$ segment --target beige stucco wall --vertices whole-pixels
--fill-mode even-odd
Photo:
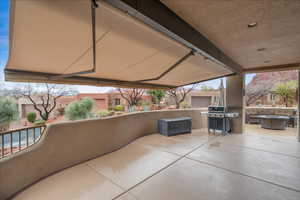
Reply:
[[[235,118],[232,119],[233,128],[232,132],[235,133],[243,133],[244,131],[244,101],[244,74],[237,74],[239,75],[230,76],[226,78],[226,100],[227,108],[229,112],[235,112],[239,113],[239,117]]]
[[[215,98],[220,95],[218,90],[206,91],[201,91],[203,90],[197,91],[198,90],[194,91],[193,91],[186,96],[186,100],[185,101],[190,105],[192,105],[192,97],[211,97],[211,104],[212,106],[215,102]]]
[[[206,124],[205,120],[200,114],[201,110],[178,110],[160,111],[142,112],[113,117],[102,119],[77,121],[75,122],[66,122],[49,125],[45,131],[39,143],[32,146],[25,151],[17,153],[14,155],[0,160],[0,200],[6,199],[22,189],[43,178],[63,169],[113,151],[118,149],[129,143],[139,137],[157,132],[157,120],[163,118],[188,117],[192,117],[193,129],[205,128]]]
[[[245,113],[248,114],[259,115],[257,114],[270,115],[278,115],[291,116],[295,116],[297,111],[297,107],[246,107],[245,109]]]

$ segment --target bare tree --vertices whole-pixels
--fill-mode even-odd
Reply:
[[[16,88],[8,89],[4,87],[5,88],[1,88],[2,86],[0,85],[0,97],[11,97],[15,99],[18,99],[23,96],[19,93],[19,89]]]
[[[133,88],[135,89],[129,89],[117,88],[117,89],[122,97],[123,98],[124,98],[130,107],[133,106],[139,105],[138,104],[140,100],[141,100],[144,93],[145,93],[145,89]]]
[[[18,90],[18,93],[29,100],[33,105],[34,109],[38,112],[40,117],[44,120],[46,121],[48,120],[51,113],[53,112],[57,105],[57,101],[60,97],[73,94],[77,91],[73,90],[75,89],[71,89],[63,85],[48,84],[47,83],[43,84],[34,84],[36,85],[29,84],[27,85],[23,88]]]
[[[174,101],[176,105],[177,110],[179,107],[180,109],[180,104],[185,101],[186,96],[198,86],[198,84],[194,84],[192,85],[190,86],[192,87],[180,87],[166,91],[167,95],[171,97]]]

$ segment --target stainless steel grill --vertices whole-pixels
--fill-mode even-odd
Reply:
[[[222,133],[222,134],[226,134],[232,131],[232,126],[231,119],[235,117],[238,117],[239,115],[238,113],[228,112],[226,111],[226,107],[220,106],[211,106],[209,107],[208,108],[208,112],[203,112],[200,114],[206,115],[208,118],[207,123],[208,121],[208,131],[210,134],[212,130],[214,134],[218,131]]]

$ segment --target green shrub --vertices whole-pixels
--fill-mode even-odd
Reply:
[[[105,117],[110,116],[114,113],[112,111],[106,110],[100,110],[98,113],[100,117]]]
[[[191,106],[186,102],[184,101],[180,103],[180,108],[185,108],[183,109],[187,108],[190,108]]]
[[[114,110],[117,111],[124,111],[125,110],[123,105],[118,105],[114,107]]]
[[[92,119],[98,119],[99,117],[100,116],[96,113],[91,113],[93,112],[89,113],[87,118]]]
[[[150,102],[146,101],[140,101],[139,104],[141,106],[149,106],[150,104]]]
[[[36,125],[45,125],[45,120],[39,119],[41,120],[37,120],[33,123]]]
[[[73,102],[68,105],[65,110],[65,114],[68,119],[72,120],[76,120],[90,118],[92,115],[91,111],[92,111],[94,104],[94,100],[90,98],[83,98],[82,100]]]
[[[297,82],[295,81],[289,81],[287,82],[279,83],[275,85],[274,92],[281,97],[282,100],[286,107],[290,106],[289,105],[289,104],[293,104],[293,98],[295,97],[297,89]]]
[[[141,101],[140,100],[139,105],[143,107],[143,111],[149,111],[150,109],[150,105],[151,103],[147,101]]]
[[[37,116],[35,112],[29,112],[27,115],[27,121],[31,123],[34,123],[36,119]]]
[[[10,122],[18,119],[18,107],[15,101],[12,99],[4,97],[0,97],[0,124],[9,124]]]
[[[156,104],[159,104],[161,101],[165,96],[166,92],[163,90],[148,90],[147,94],[148,92],[149,96],[150,94],[154,100]]]
[[[80,101],[83,107],[85,107],[86,110],[91,111],[92,111],[93,107],[95,103],[93,99],[87,97],[85,98],[84,98],[81,100]]]

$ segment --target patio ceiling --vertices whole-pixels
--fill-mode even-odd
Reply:
[[[155,88],[171,88],[216,78],[258,69],[268,70],[272,69],[295,68],[299,66],[300,60],[300,27],[298,22],[300,5],[299,1],[275,1],[267,0],[262,4],[258,1],[247,0],[242,2],[235,0],[217,2],[205,1],[187,1],[163,0],[162,2],[154,0],[141,1],[137,0],[109,0],[99,1],[99,6],[96,10],[95,43],[95,56],[93,56],[93,45],[91,13],[91,0],[61,0],[57,1],[47,0],[11,0],[10,34],[10,51],[9,58],[5,71],[5,77],[7,81],[44,82],[112,86]],[[247,23],[258,22],[257,27],[248,28]],[[95,57],[96,65],[92,64]],[[90,73],[78,74],[86,71]]]
[[[244,68],[244,71],[249,72],[263,71],[299,68],[300,64],[300,1],[298,0],[238,0],[223,0],[219,1],[203,0],[199,1],[195,0],[179,1],[181,0],[160,0],[173,11],[196,29],[206,36],[211,42],[218,46],[221,50]],[[248,27],[252,22],[255,27]]]

